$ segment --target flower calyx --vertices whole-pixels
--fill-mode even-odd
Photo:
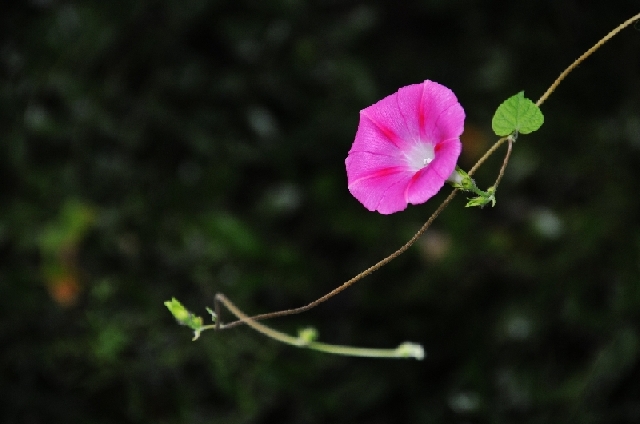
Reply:
[[[495,206],[496,201],[495,194],[496,189],[495,186],[491,186],[485,191],[479,189],[473,179],[463,170],[458,166],[456,166],[455,170],[447,180],[453,187],[464,191],[471,192],[477,195],[476,197],[469,198],[466,207],[478,207],[482,208],[490,202],[492,207]]]

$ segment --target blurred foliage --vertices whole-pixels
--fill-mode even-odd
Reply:
[[[519,139],[493,209],[467,210],[458,198],[413,249],[372,276],[313,311],[270,323],[287,332],[311,323],[329,343],[389,348],[409,339],[425,344],[428,356],[423,362],[338,358],[282,346],[244,328],[205,335],[192,344],[189,331],[177,325],[162,303],[173,296],[202,316],[217,292],[223,292],[249,314],[305,305],[393,251],[417,230],[445,193],[426,204],[389,217],[367,212],[348,194],[343,163],[357,127],[358,111],[403,86],[429,78],[452,88],[468,113],[461,166],[467,170],[492,142],[490,120],[496,106],[523,88],[534,100],[570,62],[616,25],[638,12],[636,0],[616,0],[586,7],[570,0],[536,2],[408,0],[188,0],[88,1],[28,0],[0,5],[0,200],[0,293],[4,315],[0,323],[0,413],[5,423],[394,423],[398,422],[469,423],[640,423],[640,200],[640,31],[628,28],[573,73],[543,106],[545,124],[538,133]],[[491,183],[502,159],[497,154],[476,176],[481,188]]]

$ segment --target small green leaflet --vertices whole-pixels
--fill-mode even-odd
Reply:
[[[497,109],[492,120],[492,130],[499,136],[506,136],[516,131],[522,134],[528,134],[539,129],[545,120],[539,107],[529,99],[524,97],[524,90],[517,94],[504,101]]]
[[[199,331],[203,325],[203,318],[196,316],[186,309],[176,298],[173,298],[169,301],[163,302],[180,325],[184,325],[189,327],[195,331]]]

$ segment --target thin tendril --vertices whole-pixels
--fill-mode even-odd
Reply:
[[[373,273],[405,252],[422,236],[432,223],[454,198],[458,192],[456,188],[439,206],[413,237],[400,248],[374,265],[358,274],[335,289],[305,306],[252,316],[251,320],[261,320],[306,312],[341,292],[363,278]],[[542,105],[571,71],[596,51],[605,43],[622,30],[640,19],[640,13],[621,24],[605,36],[583,54],[564,70],[538,100],[536,106]],[[511,153],[513,139],[509,137],[503,137],[496,141],[486,153],[476,162],[468,173],[471,177],[479,168],[505,141],[509,141],[509,146],[498,177],[494,186],[498,185],[503,175]],[[220,330],[232,328],[246,322],[246,320],[239,320],[226,324],[222,324],[218,321],[215,327]]]
[[[566,68],[546,91],[535,104],[539,107],[550,95],[557,87],[564,78],[574,69],[587,58],[618,33],[636,21],[640,19],[640,13],[627,20],[611,31],[577,59],[567,68]]]
[[[220,309],[219,304],[222,303],[236,318],[245,323],[254,330],[272,339],[295,347],[304,348],[321,352],[340,355],[361,357],[378,358],[410,358],[420,360],[424,359],[425,354],[422,346],[411,342],[404,342],[394,349],[376,348],[366,348],[329,344],[315,341],[314,337],[310,339],[300,334],[297,338],[286,334],[259,323],[245,314],[227,298],[220,293],[215,296],[215,306],[216,310]],[[199,327],[195,338],[203,331],[216,328],[216,324]],[[216,323],[219,321],[219,315],[217,315]]]
[[[216,310],[219,310],[219,303],[221,303],[241,322],[245,323],[258,332],[271,338],[278,341],[289,344],[296,344],[296,338],[283,334],[259,323],[255,322],[255,318],[250,318],[222,294],[219,293],[215,295],[214,301],[215,299]],[[220,315],[217,315],[218,318],[216,324],[217,325],[220,319]],[[220,329],[221,327],[215,328]]]
[[[538,107],[542,105],[571,71],[572,71],[614,36],[621,31],[633,23],[640,20],[640,13],[627,20],[611,31],[601,39],[593,46],[584,53],[562,72],[540,98],[535,103]],[[480,158],[468,173],[469,175],[473,175],[477,170],[509,137],[503,137],[496,141],[492,147]]]
[[[500,169],[499,174],[493,186],[494,190],[496,190],[500,182],[504,175],[510,156],[512,151],[513,139],[512,137],[507,137],[508,142],[508,146],[507,151],[504,158],[503,163]]]

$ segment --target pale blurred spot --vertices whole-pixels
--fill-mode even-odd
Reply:
[[[29,104],[25,110],[24,115],[24,123],[27,128],[37,131],[42,130],[51,125],[52,125],[53,121],[50,114],[42,105],[34,104]]]
[[[461,414],[467,414],[472,413],[478,410],[481,404],[480,396],[476,393],[472,392],[457,392],[448,397],[448,404],[451,409],[456,413]]]
[[[505,320],[504,327],[504,331],[506,336],[511,339],[521,341],[526,339],[530,337],[532,333],[533,329],[533,325],[530,319],[523,315],[514,315],[509,317]]]
[[[79,14],[77,10],[74,6],[70,5],[65,5],[57,8],[56,20],[57,28],[60,35],[68,39],[75,34],[81,23],[81,19]]]
[[[535,155],[525,149],[515,149],[511,157],[508,167],[508,171],[505,175],[510,181],[517,182],[524,180],[533,174],[537,169],[539,165],[539,161]]]
[[[282,183],[271,187],[266,191],[261,201],[261,205],[266,212],[276,215],[285,215],[295,212],[302,205],[302,194],[300,188],[296,185],[292,183]]]
[[[56,303],[61,306],[67,308],[72,306],[76,303],[81,290],[80,284],[76,276],[71,274],[65,274],[55,278],[48,282],[47,287],[51,296]]]
[[[260,106],[253,106],[248,109],[246,113],[246,118],[249,125],[256,135],[264,139],[270,139],[277,135],[278,131],[278,126],[275,118],[271,112],[265,108]]]
[[[531,223],[535,231],[542,236],[549,239],[556,239],[563,233],[564,227],[563,223],[559,217],[552,211],[545,208],[541,208],[531,213]]]
[[[418,247],[426,259],[435,262],[439,262],[446,258],[450,251],[452,246],[452,240],[449,234],[439,230],[429,230],[418,240]]]

